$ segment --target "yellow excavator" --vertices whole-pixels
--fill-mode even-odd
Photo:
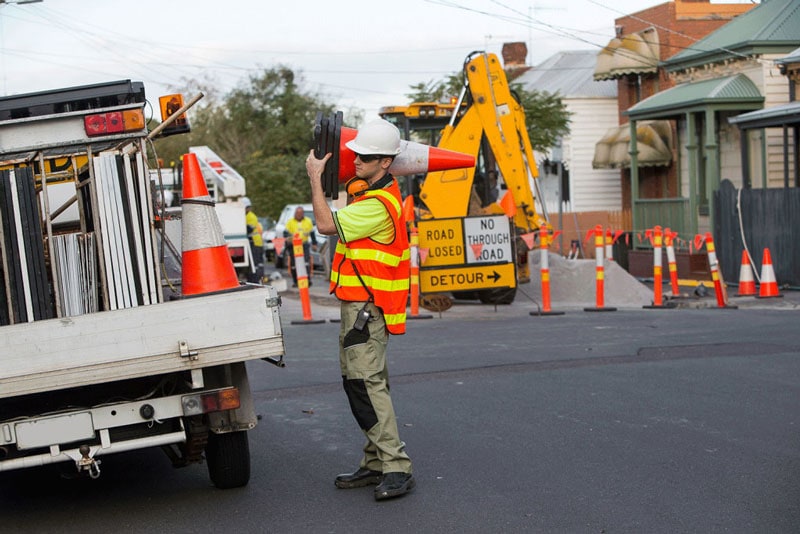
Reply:
[[[404,106],[384,107],[379,113],[384,119],[394,122],[408,138],[412,132],[419,138],[430,136],[429,142],[441,148],[476,156],[476,166],[471,168],[431,172],[424,176],[406,177],[406,193],[414,195],[419,236],[420,258],[420,287],[423,294],[450,293],[459,298],[479,298],[483,303],[506,304],[514,301],[517,284],[529,282],[528,246],[522,236],[529,237],[542,226],[551,229],[543,209],[537,213],[535,189],[538,173],[522,107],[510,88],[504,71],[496,55],[483,52],[473,52],[466,58],[464,66],[465,83],[458,100],[449,103],[419,102]]]

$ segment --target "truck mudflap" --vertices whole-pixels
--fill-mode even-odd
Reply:
[[[273,287],[252,285],[240,290],[151,305],[0,327],[0,346],[4,347],[0,360],[0,399],[10,397],[181,371],[196,371],[207,367],[258,359],[281,357],[285,353],[279,314],[280,299]]]
[[[239,389],[234,387],[226,387],[130,402],[116,403],[60,414],[26,418],[0,422],[0,472],[64,462],[73,461],[78,471],[96,479],[100,475],[99,456],[152,447],[160,447],[183,443],[188,440],[183,418],[217,412],[221,414],[240,408]],[[245,424],[245,430],[255,426],[255,420]],[[244,430],[238,426],[234,430]]]

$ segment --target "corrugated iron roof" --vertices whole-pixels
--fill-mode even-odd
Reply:
[[[693,108],[710,105],[730,104],[742,109],[757,107],[762,104],[764,99],[756,85],[744,74],[681,84],[667,90],[655,94],[631,107],[623,113],[633,119],[652,118],[661,117],[686,111]]]
[[[577,50],[557,53],[516,79],[513,83],[520,83],[527,89],[533,89],[554,94],[558,93],[563,98],[617,98],[617,81],[594,81],[593,77],[597,55],[594,50]]]
[[[662,63],[667,70],[672,71],[708,63],[733,56],[731,52],[747,55],[762,53],[775,53],[788,52],[800,45],[800,0],[762,0],[761,4],[746,12]]]
[[[785,57],[778,59],[777,63],[800,63],[800,47],[787,54]]]

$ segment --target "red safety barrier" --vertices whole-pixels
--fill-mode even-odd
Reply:
[[[542,297],[542,309],[538,311],[531,311],[529,315],[536,316],[544,316],[563,315],[565,312],[551,311],[550,277],[548,249],[551,239],[548,231],[546,227],[542,227],[539,232],[540,248],[540,270]],[[552,238],[553,239],[558,235],[557,231]]]
[[[592,234],[594,235],[596,262],[596,306],[584,308],[584,311],[590,312],[599,311],[616,311],[616,307],[604,307],[604,233],[601,225],[598,225],[587,233],[587,240]]]
[[[292,240],[296,274],[297,278],[297,284],[299,291],[303,316],[303,320],[293,320],[290,324],[315,324],[324,323],[324,320],[314,320],[312,316],[310,298],[308,273],[304,256],[302,239],[299,233],[295,233]]]

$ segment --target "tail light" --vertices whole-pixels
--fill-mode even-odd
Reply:
[[[145,126],[143,111],[140,109],[117,111],[88,115],[84,117],[84,124],[86,135],[90,137],[122,133],[143,130]]]
[[[189,416],[240,408],[240,398],[238,388],[228,388],[224,389],[192,395],[187,395],[182,397],[182,406],[184,415]]]

